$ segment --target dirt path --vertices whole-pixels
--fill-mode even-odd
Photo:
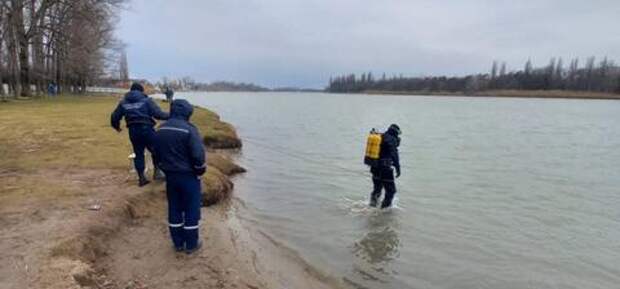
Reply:
[[[125,288],[168,288],[172,289],[191,288],[247,288],[251,289],[262,288],[336,288],[338,283],[322,276],[284,248],[263,234],[242,225],[232,209],[226,205],[213,208],[203,209],[203,220],[201,224],[201,238],[204,242],[203,249],[195,254],[189,255],[174,252],[171,247],[165,222],[150,217],[144,218],[135,225],[123,228],[119,233],[119,237],[111,241],[110,246],[116,249],[103,259],[98,267]]]
[[[85,236],[90,228],[107,225],[111,218],[100,218],[118,204],[118,200],[141,193],[129,185],[126,174],[108,170],[64,170],[60,171],[40,170],[29,173],[5,171],[0,174],[0,238],[0,282],[3,288],[73,288],[74,282],[70,272],[83,264],[69,258],[71,254],[63,254],[61,248],[68,242],[81,236]],[[101,209],[97,211],[87,209],[93,205],[100,205]],[[57,273],[66,270],[65,274]]]
[[[203,220],[201,224],[201,234],[204,244],[202,251],[192,255],[174,252],[170,243],[165,216],[164,186],[160,183],[140,188],[123,172],[104,170],[67,170],[61,171],[41,170],[27,174],[4,172],[0,175],[0,190],[2,194],[0,205],[0,282],[2,288],[186,288],[330,288],[334,283],[322,277],[262,233],[243,226],[235,214],[235,205],[223,204],[203,209]],[[44,182],[50,195],[23,186],[24,178],[37,182]],[[94,205],[101,205],[99,210],[88,209]]]

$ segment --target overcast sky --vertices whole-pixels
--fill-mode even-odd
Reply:
[[[552,56],[565,58],[595,56],[607,56],[620,63],[620,0],[520,0],[298,0],[134,0],[122,14],[117,36],[126,43],[131,76],[155,81],[164,76],[174,77],[189,76],[200,81],[228,80],[250,82],[268,86],[324,87],[330,76],[345,73],[371,71],[376,75],[383,73],[413,76],[426,75],[459,75],[488,71],[493,60],[506,61],[509,69],[521,69],[526,59],[531,58],[535,66],[545,65]]]

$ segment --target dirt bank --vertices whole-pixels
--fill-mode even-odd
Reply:
[[[118,101],[111,97],[84,97],[49,100],[23,101],[0,104],[0,176],[0,283],[2,288],[306,288],[329,288],[329,280],[323,279],[286,253],[262,234],[242,225],[235,216],[236,202],[220,202],[216,205],[203,208],[204,221],[201,226],[201,234],[205,242],[204,250],[190,256],[172,251],[166,224],[164,184],[159,181],[140,189],[136,186],[127,156],[131,151],[125,131],[119,135],[109,128],[109,113]],[[227,198],[232,188],[230,176],[244,171],[224,155],[210,150],[208,174],[203,179],[206,203],[210,205]],[[193,119],[204,135],[211,148],[239,148],[241,143],[230,125],[221,122],[214,113],[199,108]]]

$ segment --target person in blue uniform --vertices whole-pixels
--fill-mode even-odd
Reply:
[[[155,134],[154,127],[156,123],[155,119],[161,120],[165,120],[169,117],[168,113],[162,111],[156,103],[144,93],[144,89],[142,85],[138,83],[133,83],[129,91],[120,102],[111,115],[111,126],[119,132],[121,132],[120,121],[124,117],[129,133],[129,137],[135,154],[134,165],[139,177],[139,186],[143,186],[149,183],[144,173],[145,169],[145,159],[144,152],[146,148],[151,152],[155,169],[154,174],[154,179],[160,176],[153,152],[153,141]]]
[[[187,100],[179,99],[171,102],[170,119],[159,127],[155,139],[155,150],[159,167],[164,171],[166,178],[166,187],[168,203],[168,218],[170,234],[176,251],[185,251],[190,254],[202,247],[199,238],[199,227],[201,200],[201,185],[200,176],[206,173],[205,152],[200,134],[197,128],[189,122],[193,109]]]
[[[401,173],[399,158],[398,147],[400,144],[400,137],[401,131],[398,125],[392,124],[383,135],[380,150],[379,161],[376,166],[371,166],[371,170],[373,186],[373,190],[370,199],[370,206],[376,207],[378,204],[378,200],[381,195],[382,190],[385,189],[385,194],[380,208],[386,208],[391,206],[395,193],[396,195],[395,177],[398,178]],[[396,172],[396,177],[394,174],[394,169]]]
[[[165,94],[166,100],[167,102],[171,103],[173,99],[174,93],[174,92],[170,87],[166,87],[164,94]]]

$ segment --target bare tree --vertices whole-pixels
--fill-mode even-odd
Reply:
[[[122,49],[120,61],[119,67],[120,66],[119,71],[120,69],[120,80],[124,81],[125,82],[129,81],[129,71],[127,57],[126,50],[124,49]]]
[[[578,89],[578,76],[579,64],[579,60],[580,59],[576,58],[571,61],[569,68],[568,75],[568,87],[571,89]]]
[[[4,84],[7,79],[7,67],[5,59],[7,58],[6,54],[7,52],[5,46],[6,33],[7,29],[6,30],[7,25],[6,20],[7,19],[6,12],[6,8],[3,2],[0,6],[0,100],[5,102],[6,98],[4,87]]]
[[[588,58],[586,62],[585,73],[585,80],[586,86],[585,84],[585,89],[589,91],[593,89],[592,88],[594,77],[595,57],[593,56]]]
[[[552,85],[553,88],[555,89],[559,89],[563,88],[561,84],[563,81],[564,76],[563,65],[563,59],[560,57],[557,62],[556,64],[555,71],[554,76],[555,74],[555,81]]]
[[[544,85],[544,89],[548,89],[553,87],[555,79],[555,66],[556,61],[554,57],[552,57],[548,65],[545,70]]]
[[[590,57],[584,68],[579,68],[579,59],[573,59],[570,63],[568,71],[564,71],[562,58],[551,58],[547,66],[535,68],[529,59],[526,63],[522,71],[506,72],[506,63],[502,63],[499,75],[495,73],[497,65],[493,65],[490,74],[477,74],[460,77],[434,76],[430,77],[394,77],[390,79],[382,78],[377,81],[367,81],[369,77],[362,73],[361,81],[355,74],[350,75],[331,77],[327,90],[331,92],[362,92],[370,89],[381,91],[440,91],[472,93],[483,90],[496,89],[546,90],[548,89],[585,90],[620,93],[620,67],[606,57],[596,67],[594,57]]]
[[[32,95],[31,86],[36,87],[36,92],[41,92],[49,81],[54,81],[62,86],[77,88],[73,91],[84,91],[86,84],[93,81],[102,74],[108,61],[105,50],[110,49],[115,43],[112,33],[118,9],[122,7],[124,0],[0,0],[0,59],[0,79],[9,82],[11,90],[15,96],[23,95],[28,96]]]

